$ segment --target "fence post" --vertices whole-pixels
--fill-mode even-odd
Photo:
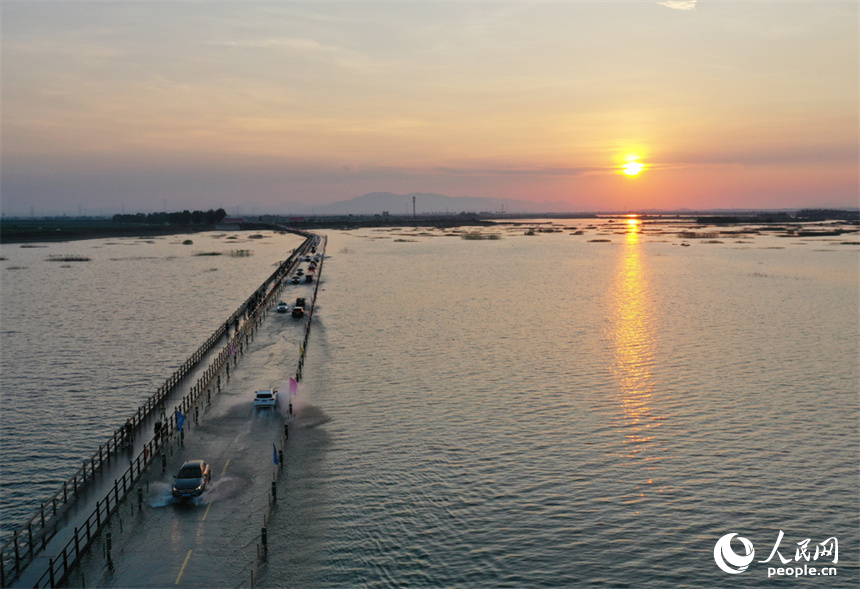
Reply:
[[[18,541],[18,536],[19,532],[16,530],[14,533],[14,545],[15,565],[15,569],[17,573],[19,570],[20,559]]]

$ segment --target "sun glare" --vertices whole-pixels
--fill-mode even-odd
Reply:
[[[631,176],[635,176],[641,173],[646,166],[640,162],[636,161],[629,161],[622,165],[622,172],[626,175]]]
[[[639,175],[642,171],[646,169],[646,165],[640,161],[642,157],[639,153],[630,151],[618,158],[620,160],[619,167],[620,173],[631,177]]]

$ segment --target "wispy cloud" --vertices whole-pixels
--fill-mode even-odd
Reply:
[[[224,42],[222,45],[232,48],[245,49],[268,49],[285,51],[308,58],[318,58],[345,69],[367,72],[377,71],[383,68],[388,64],[373,60],[358,52],[334,45],[321,43],[315,40],[306,38],[267,38]]]
[[[598,172],[617,171],[617,168],[603,167],[557,167],[553,168],[547,167],[518,168],[508,167],[460,168],[442,166],[438,166],[432,169],[436,174],[454,175],[494,176],[501,175],[542,176],[576,176]]]
[[[674,9],[679,10],[693,10],[696,8],[697,0],[667,0],[662,2],[658,2],[658,4]]]

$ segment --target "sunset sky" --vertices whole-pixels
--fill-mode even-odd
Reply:
[[[858,207],[858,2],[577,1],[563,2],[4,2],[2,6],[2,214],[102,213],[217,208],[263,209],[290,202],[322,205],[377,191],[422,192],[568,203],[571,211],[655,209]],[[621,167],[632,161],[642,172],[628,176]]]

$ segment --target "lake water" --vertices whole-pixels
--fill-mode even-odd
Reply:
[[[257,584],[269,587],[530,586],[662,587],[777,586],[856,587],[860,580],[858,491],[858,252],[857,236],[785,237],[769,232],[679,238],[679,226],[575,221],[556,222],[557,231],[526,235],[525,225],[490,230],[500,239],[462,239],[458,232],[423,229],[332,231],[300,395],[300,415],[320,417],[290,437],[285,488],[269,525],[269,562]],[[44,477],[46,471],[27,472],[9,486],[7,474],[39,452],[68,457],[72,471],[80,454],[89,454],[268,274],[266,266],[228,282],[234,263],[263,262],[260,250],[249,259],[211,258],[213,265],[163,278],[171,268],[198,263],[201,258],[140,254],[140,247],[181,248],[168,240],[126,248],[145,260],[112,265],[118,303],[91,304],[96,282],[80,274],[111,265],[91,262],[50,273],[41,261],[47,251],[86,248],[90,241],[31,251],[4,245],[3,280],[3,507],[21,498],[11,491]],[[720,572],[713,554],[718,538],[735,532],[755,546],[755,560],[742,575]],[[837,577],[768,578],[768,566],[834,566]],[[809,538],[808,555],[829,538],[838,538],[838,563],[829,555],[805,562],[797,544]],[[137,330],[163,338],[136,347],[121,341]],[[76,423],[47,442],[45,428],[68,418]],[[105,394],[120,399],[133,382],[134,401],[104,403]],[[45,445],[33,453],[17,439],[25,434]],[[95,420],[103,423],[91,441],[79,431]],[[11,291],[25,308],[37,300],[40,312],[12,306]],[[50,493],[66,475],[51,472]],[[29,264],[14,257],[39,252]],[[778,554],[767,560],[782,530]],[[737,537],[730,547],[744,554]]]

